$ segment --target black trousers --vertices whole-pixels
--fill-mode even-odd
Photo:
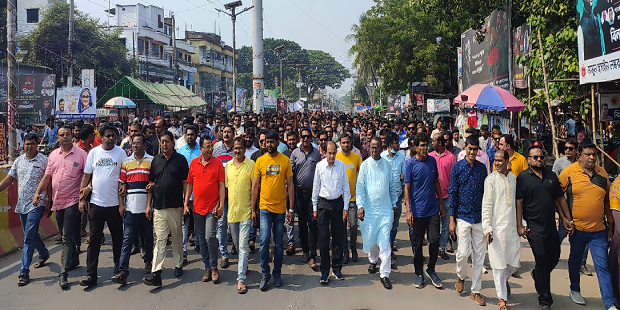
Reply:
[[[320,270],[323,275],[328,274],[330,269],[330,250],[329,246],[330,238],[330,225],[331,227],[331,248],[332,250],[331,267],[335,273],[340,272],[342,267],[343,244],[345,239],[346,229],[345,223],[343,220],[343,210],[344,206],[342,197],[334,200],[327,200],[323,198],[319,198],[318,207],[318,219],[319,245],[321,261]]]
[[[534,237],[528,237],[528,241],[532,250],[535,260],[535,268],[533,272],[536,290],[539,295],[538,300],[540,305],[547,306],[551,306],[553,302],[552,296],[550,290],[550,274],[559,262],[560,252],[560,245],[559,236],[555,237],[542,238]]]
[[[101,240],[104,236],[104,224],[107,223],[112,238],[113,260],[116,268],[119,266],[120,257],[123,241],[123,219],[120,215],[118,206],[110,207],[101,207],[91,203],[88,212],[90,227],[90,241],[87,250],[87,274],[92,277],[97,277],[97,270],[101,244]]]
[[[414,241],[413,243],[415,247],[413,250],[414,254],[414,266],[415,274],[419,276],[423,274],[423,268],[424,260],[422,247],[425,234],[426,232],[428,236],[429,248],[429,259],[428,268],[430,271],[434,271],[438,256],[440,233],[440,217],[438,213],[429,217],[418,218],[414,218],[412,229],[413,233]]]
[[[296,203],[298,218],[299,238],[303,253],[309,253],[309,258],[316,258],[317,254],[318,231],[317,224],[313,217],[313,211],[311,197],[312,193],[310,192],[305,193],[300,190],[296,192],[296,197],[297,203]]]

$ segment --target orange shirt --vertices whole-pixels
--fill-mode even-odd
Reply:
[[[610,185],[607,172],[601,167],[595,164],[593,176],[591,178],[581,167],[577,161],[563,170],[559,177],[562,188],[566,193],[569,206],[572,210],[572,215],[576,229],[586,232],[597,232],[605,229],[604,220],[605,213],[604,206],[604,200],[607,196],[610,189]]]
[[[187,183],[193,184],[193,207],[195,212],[201,215],[205,215],[213,210],[219,199],[219,182],[225,182],[225,172],[222,162],[217,158],[212,156],[204,167],[201,161],[202,155],[193,159],[190,164],[187,180]]]

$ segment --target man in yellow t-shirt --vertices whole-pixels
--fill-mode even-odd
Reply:
[[[569,238],[570,244],[570,252],[568,262],[568,267],[570,283],[570,299],[577,304],[585,305],[585,301],[580,293],[580,267],[585,247],[588,245],[597,274],[601,295],[606,309],[611,309],[614,305],[614,296],[612,290],[612,277],[608,263],[608,241],[612,238],[614,227],[614,219],[610,209],[609,195],[610,187],[608,176],[604,169],[596,165],[597,153],[596,146],[590,142],[584,142],[579,145],[579,154],[578,161],[565,168],[561,173],[559,178],[562,188],[566,193],[574,222],[574,231]]]
[[[350,239],[348,244],[344,243],[343,260],[343,264],[347,264],[349,259],[349,247],[352,254],[352,260],[357,263],[358,259],[358,255],[356,249],[357,237],[358,219],[355,193],[358,173],[362,162],[361,158],[358,154],[351,152],[352,146],[352,137],[345,133],[340,138],[340,143],[341,151],[336,155],[336,159],[341,160],[345,165],[347,175],[351,194],[351,198],[349,202],[349,210],[347,222],[349,231]]]
[[[526,158],[522,155],[515,151],[514,146],[514,141],[512,135],[508,134],[505,134],[501,136],[499,143],[499,149],[507,151],[510,157],[510,163],[508,168],[511,173],[516,177],[523,171],[528,169],[528,164]],[[493,171],[495,171],[495,167],[493,167]]]
[[[268,130],[265,134],[265,142],[267,149],[267,153],[257,159],[254,169],[254,178],[252,186],[252,222],[258,227],[260,217],[260,261],[262,276],[259,288],[264,292],[271,277],[269,264],[270,256],[269,251],[272,228],[275,246],[274,251],[274,262],[273,275],[276,288],[282,286],[281,271],[283,256],[283,227],[285,219],[287,192],[290,206],[294,206],[294,192],[292,167],[289,158],[277,151],[279,136],[274,130]],[[288,210],[289,223],[293,222],[293,210]]]

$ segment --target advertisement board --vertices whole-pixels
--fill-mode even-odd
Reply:
[[[55,107],[55,114],[58,119],[94,119],[96,116],[97,88],[91,88],[73,87],[71,88],[59,88],[57,91],[57,95]]]
[[[437,113],[450,112],[450,103],[449,99],[427,99],[427,113]]]
[[[577,19],[578,23],[577,36],[580,78],[580,83],[583,84],[616,80],[620,77],[620,1],[599,1],[577,0]]]
[[[600,121],[605,122],[611,122],[620,121],[620,93],[613,93],[609,94],[599,94],[599,117]]]
[[[37,121],[44,124],[47,117],[54,114],[55,90],[55,74],[17,74],[17,87],[18,89],[15,100],[18,114],[23,115],[34,115]]]
[[[245,89],[239,88],[237,88],[236,91],[236,108],[237,112],[241,112],[245,111],[245,107],[246,95]]]
[[[531,48],[530,36],[531,32],[531,25],[525,23],[523,26],[517,27],[513,33],[513,50],[512,54],[513,60],[512,64],[513,68],[512,70],[513,80],[513,87],[521,89],[527,88],[528,84],[528,77],[526,74],[526,68],[521,64],[517,63],[517,57],[520,55],[529,55]]]
[[[275,111],[275,110],[277,106],[277,90],[264,90],[264,109],[270,109]]]
[[[476,38],[478,34],[475,30],[471,29],[461,35],[462,61],[462,91],[466,90],[470,87],[476,84],[490,84],[507,90],[511,90],[510,76],[510,66],[512,62],[509,55],[509,41],[511,38],[511,32],[509,27],[510,15],[509,10],[503,9],[494,11],[490,16],[486,18],[480,33],[484,38],[483,42],[478,42]]]

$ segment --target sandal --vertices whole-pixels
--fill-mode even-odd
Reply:
[[[36,268],[40,268],[44,266],[46,262],[50,257],[50,255],[48,255],[45,257],[39,256],[39,261],[36,263],[35,263],[33,267]]]
[[[498,309],[501,310],[507,310],[506,301],[505,301],[502,299],[500,299],[498,303]]]
[[[238,283],[238,285],[237,289],[239,294],[243,294],[247,293],[247,288],[243,282],[239,282],[241,283]],[[243,287],[239,287],[239,285],[243,285]]]
[[[18,277],[18,286],[23,286],[27,285],[30,281],[29,275],[25,274],[20,274]]]

